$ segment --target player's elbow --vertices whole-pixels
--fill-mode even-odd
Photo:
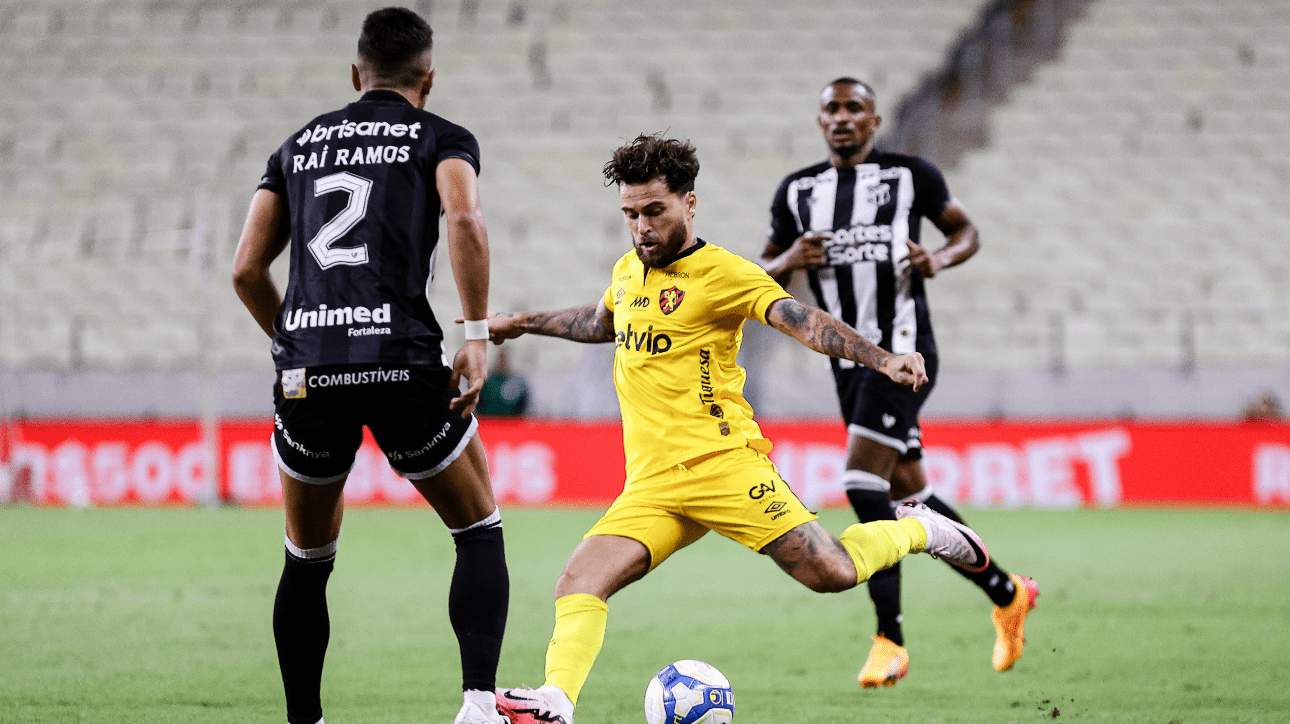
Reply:
[[[445,214],[445,221],[450,243],[482,247],[487,248],[487,232],[482,213],[476,210]]]
[[[231,280],[235,290],[241,293],[249,289],[254,286],[257,275],[253,268],[245,264],[235,262]]]
[[[980,236],[977,227],[968,220],[961,229],[953,235],[955,239],[961,240],[962,251],[960,253],[960,261],[966,260],[978,252],[980,248]]]

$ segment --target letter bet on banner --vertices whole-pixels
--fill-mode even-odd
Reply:
[[[975,507],[1106,507],[1124,504],[1290,506],[1290,424],[1264,424],[976,423],[934,422],[924,428],[924,465],[929,481],[943,497]],[[0,501],[76,506],[190,504],[200,500],[206,466],[197,421],[162,423],[94,423],[26,421],[16,424],[10,449],[0,451]],[[621,489],[624,470],[620,428],[618,424],[486,419],[480,425],[498,500],[513,504],[607,504]],[[846,504],[842,486],[846,434],[834,423],[767,421],[761,427],[775,443],[772,459],[797,493],[811,506]],[[223,498],[240,505],[276,505],[282,497],[270,444],[270,422],[226,422],[220,429],[219,480]],[[349,504],[421,505],[413,486],[393,472],[369,435],[358,454],[345,489]]]

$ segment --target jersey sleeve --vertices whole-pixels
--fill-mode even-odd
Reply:
[[[446,124],[437,131],[437,157],[434,165],[451,158],[460,158],[470,163],[478,176],[481,170],[480,148],[477,140],[474,135],[463,127],[452,124]]]
[[[767,242],[775,245],[783,249],[790,247],[800,234],[796,219],[789,207],[788,200],[788,189],[791,181],[787,178],[781,182],[774,195],[771,206],[771,219],[766,238]]]
[[[929,162],[919,158],[910,164],[915,195],[914,199],[913,210],[925,218],[932,219],[938,218],[948,205],[951,198],[946,182],[940,170]]]
[[[731,253],[722,269],[721,284],[714,295],[713,303],[719,316],[737,316],[761,322],[767,322],[766,315],[772,303],[792,296],[757,264]]]
[[[282,152],[282,147],[279,147],[270,157],[267,163],[265,171],[257,189],[267,189],[281,196],[286,196],[286,190],[285,175],[281,164]]]

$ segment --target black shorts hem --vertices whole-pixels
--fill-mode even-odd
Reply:
[[[459,458],[471,440],[476,435],[478,428],[478,420],[472,416],[469,426],[456,446],[435,466],[425,471],[413,472],[407,472],[400,470],[391,464],[391,468],[399,475],[411,481],[423,480],[439,474]]]
[[[309,476],[292,469],[284,460],[277,446],[276,435],[271,435],[270,443],[277,466],[289,476],[301,482],[313,485],[327,485],[342,481],[352,472],[353,462],[342,472],[335,475],[324,477]]]
[[[866,438],[893,449],[903,454],[907,453],[909,449],[909,444],[894,437],[881,433],[859,424],[851,423],[847,425],[847,434]]]

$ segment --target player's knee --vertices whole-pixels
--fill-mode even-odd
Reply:
[[[608,592],[604,590],[603,582],[584,571],[566,564],[565,568],[556,581],[554,596],[557,599],[570,595],[579,594],[588,594],[595,595],[603,599],[607,598]]]

